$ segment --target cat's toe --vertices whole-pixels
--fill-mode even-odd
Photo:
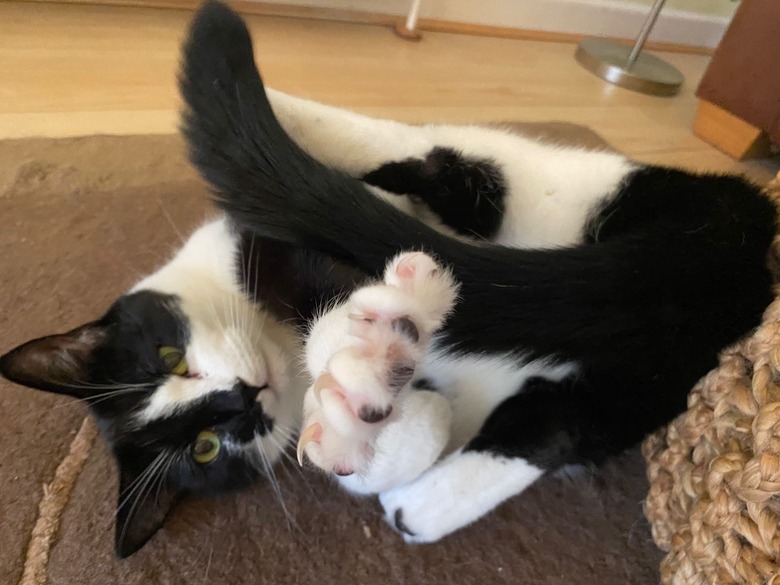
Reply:
[[[432,391],[415,391],[404,395],[395,406],[398,416],[390,423],[383,426],[373,444],[374,452],[367,472],[339,480],[342,486],[355,493],[366,494],[376,494],[411,482],[417,478],[437,460],[445,448],[450,436],[451,408],[447,399]]]
[[[385,521],[393,528],[402,535],[405,542],[419,544],[436,542],[461,526],[461,505],[452,493],[443,493],[437,489],[436,482],[431,483],[429,479],[430,471],[412,482],[381,493],[379,498],[385,514]]]
[[[319,425],[316,439],[309,433],[299,445],[299,454],[305,453],[314,465],[328,472],[366,475],[374,456],[376,439],[385,427],[398,419],[398,402],[411,381],[418,361],[422,357],[431,337],[454,302],[456,289],[449,272],[441,268],[427,255],[420,253],[402,254],[387,266],[385,283],[361,288],[354,292],[346,304],[323,316],[313,329],[309,339],[316,347],[307,347],[308,365],[316,380],[306,395],[304,407],[304,429]],[[331,333],[322,328],[327,324]]]
[[[304,402],[304,421],[298,443],[298,462],[304,464],[304,454],[311,464],[320,469],[339,476],[347,476],[364,469],[373,456],[372,433],[368,426],[353,410],[346,397],[346,389],[327,371],[307,392]]]
[[[397,287],[413,296],[421,306],[424,314],[426,328],[434,329],[440,326],[444,318],[452,309],[455,303],[457,296],[458,287],[450,271],[436,262],[431,256],[421,252],[400,253],[387,267],[384,278],[386,283]]]
[[[395,510],[393,514],[393,523],[397,531],[404,534],[409,536],[414,537],[415,535],[404,522],[403,517],[403,509],[400,508]]]

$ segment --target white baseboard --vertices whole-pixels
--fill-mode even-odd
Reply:
[[[650,9],[648,5],[611,0],[421,0],[420,17],[452,22],[531,30],[538,30],[592,36],[635,38]],[[661,12],[650,37],[652,41],[713,48],[718,44],[729,23],[729,18],[664,8]],[[401,16],[406,14],[411,4],[411,0],[269,0],[281,4],[352,10]]]

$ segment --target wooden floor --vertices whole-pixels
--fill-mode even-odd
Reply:
[[[590,125],[618,148],[639,160],[712,170],[746,170],[759,179],[777,171],[777,161],[739,165],[693,136],[691,130],[696,106],[694,91],[709,59],[705,55],[663,54],[685,74],[686,83],[679,97],[658,99],[610,86],[582,69],[573,59],[574,45],[568,44],[428,33],[420,44],[400,40],[388,29],[371,26],[274,17],[249,17],[258,60],[268,84],[289,92],[367,113],[407,121],[477,122],[499,120],[561,120]],[[0,138],[105,134],[170,133],[176,130],[178,100],[175,83],[179,44],[191,14],[184,11],[140,8],[13,2],[0,3]]]

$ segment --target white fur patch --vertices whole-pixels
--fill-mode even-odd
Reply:
[[[428,379],[438,391],[450,401],[452,410],[453,428],[447,451],[452,451],[463,446],[476,435],[486,419],[499,404],[519,391],[530,377],[541,377],[558,381],[575,372],[578,367],[574,364],[553,364],[545,360],[526,362],[521,357],[513,355],[455,355],[431,347],[419,365],[416,377]]]
[[[396,406],[401,410],[400,416],[385,427],[378,436],[374,445],[375,454],[367,470],[363,473],[338,478],[339,483],[346,489],[358,494],[375,494],[412,481],[427,469],[438,459],[448,442],[451,425],[451,414],[449,402],[438,393],[426,391],[414,391],[404,395]]]
[[[396,409],[390,418],[369,432],[371,455],[361,471],[338,481],[349,490],[364,494],[382,491],[381,500],[391,522],[398,516],[413,536],[405,536],[411,542],[432,542],[479,518],[538,479],[543,471],[524,460],[457,450],[474,437],[490,413],[534,375],[558,380],[576,371],[577,364],[554,364],[541,360],[526,363],[520,356],[451,355],[427,341],[454,297],[454,288],[447,282],[444,287],[427,287],[402,309],[426,330],[415,351],[429,350],[417,366],[417,378],[428,378],[440,393],[408,391],[388,398]],[[423,158],[436,147],[449,147],[471,158],[486,159],[499,167],[506,183],[505,213],[497,238],[498,243],[521,247],[565,246],[582,241],[585,224],[598,205],[610,200],[634,165],[619,155],[539,143],[499,129],[446,126],[414,126],[371,118],[268,90],[272,106],[283,127],[301,147],[323,163],[359,177],[387,163],[412,158]],[[237,242],[228,222],[220,219],[199,228],[169,264],[134,287],[178,295],[193,332],[185,354],[195,378],[172,378],[155,392],[140,417],[141,422],[165,416],[213,392],[229,390],[238,378],[254,385],[270,384],[273,391],[259,393],[264,409],[275,421],[274,434],[259,447],[276,458],[291,429],[298,429],[307,379],[299,368],[300,346],[293,329],[275,321],[247,300],[236,278]],[[343,348],[355,346],[355,329],[350,327],[349,307],[346,303],[323,315],[311,332],[305,355],[309,369],[316,377],[327,370],[330,359]],[[399,312],[399,296],[376,294],[382,287],[357,293],[361,311]],[[438,221],[413,201],[372,188],[374,194],[445,232]],[[320,406],[313,393],[307,394],[307,413]],[[344,416],[343,403],[331,402],[333,414]],[[363,384],[363,393],[373,399],[377,389]],[[360,369],[364,381],[375,370]],[[354,423],[354,413],[348,412],[347,425]],[[434,464],[443,452],[451,454]]]
[[[359,177],[389,161],[421,156],[434,146],[427,137],[417,129],[399,122],[370,118],[345,110],[299,98],[268,88],[267,94],[274,113],[284,129],[296,143],[314,158],[325,164],[339,169],[355,177]]]
[[[518,457],[512,459],[481,452],[456,452],[431,468],[413,482],[380,494],[380,501],[385,511],[388,523],[395,525],[398,519],[411,534],[404,534],[405,541],[420,543],[433,542],[479,519],[505,500],[521,492],[543,475],[543,470]]]
[[[269,98],[279,121],[295,142],[315,158],[358,178],[386,163],[411,158],[421,159],[435,147],[448,147],[471,158],[488,160],[500,168],[506,182],[505,215],[494,242],[519,247],[552,247],[569,245],[582,241],[584,224],[598,204],[613,197],[626,175],[636,169],[636,165],[619,154],[539,142],[499,128],[438,125],[412,126],[389,120],[380,120],[269,90]],[[389,196],[391,202],[400,198]]]
[[[354,473],[361,477],[351,489],[366,492],[374,486],[396,485],[395,471],[386,460],[376,461],[380,437],[390,425],[397,429],[415,428],[422,442],[427,442],[420,457],[415,456],[403,475],[409,479],[432,463],[441,452],[449,430],[448,409],[446,426],[438,422],[442,417],[441,409],[427,409],[436,427],[428,430],[428,438],[421,434],[425,429],[409,410],[411,402],[404,407],[405,393],[416,363],[420,358],[433,331],[439,327],[454,302],[457,289],[451,275],[424,253],[405,253],[388,263],[384,276],[384,283],[364,287],[354,292],[346,303],[323,316],[312,328],[307,344],[307,364],[315,382],[306,395],[304,402],[304,427],[300,448],[318,468],[341,475]],[[396,431],[390,431],[403,444],[409,440]],[[402,410],[410,420],[401,422]],[[394,450],[395,455],[404,457],[401,451]],[[420,459],[428,462],[424,467],[419,464]]]
[[[249,301],[237,278],[237,236],[224,218],[203,225],[195,232],[169,263],[137,284],[131,291],[149,290],[176,296],[190,329],[190,338],[187,347],[183,348],[188,365],[188,377],[172,376],[151,395],[145,407],[137,416],[139,424],[172,415],[213,393],[231,390],[239,380],[256,387],[268,385],[269,389],[258,393],[258,399],[266,415],[274,421],[273,435],[264,437],[260,445],[249,444],[242,447],[252,452],[260,448],[274,461],[300,424],[302,398],[306,380],[299,366],[300,342],[292,327],[280,324],[257,305]]]

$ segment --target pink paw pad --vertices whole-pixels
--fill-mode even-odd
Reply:
[[[455,302],[457,288],[449,272],[440,268],[430,256],[418,252],[400,255],[387,265],[383,283],[358,289],[347,302],[348,312],[344,313],[343,330],[348,337],[343,344],[336,344],[305,399],[303,428],[298,445],[299,462],[304,453],[312,463],[323,470],[341,475],[360,473],[368,467],[374,454],[374,442],[379,432],[397,416],[393,404],[412,379],[417,362],[422,356],[433,332],[439,327]]]

